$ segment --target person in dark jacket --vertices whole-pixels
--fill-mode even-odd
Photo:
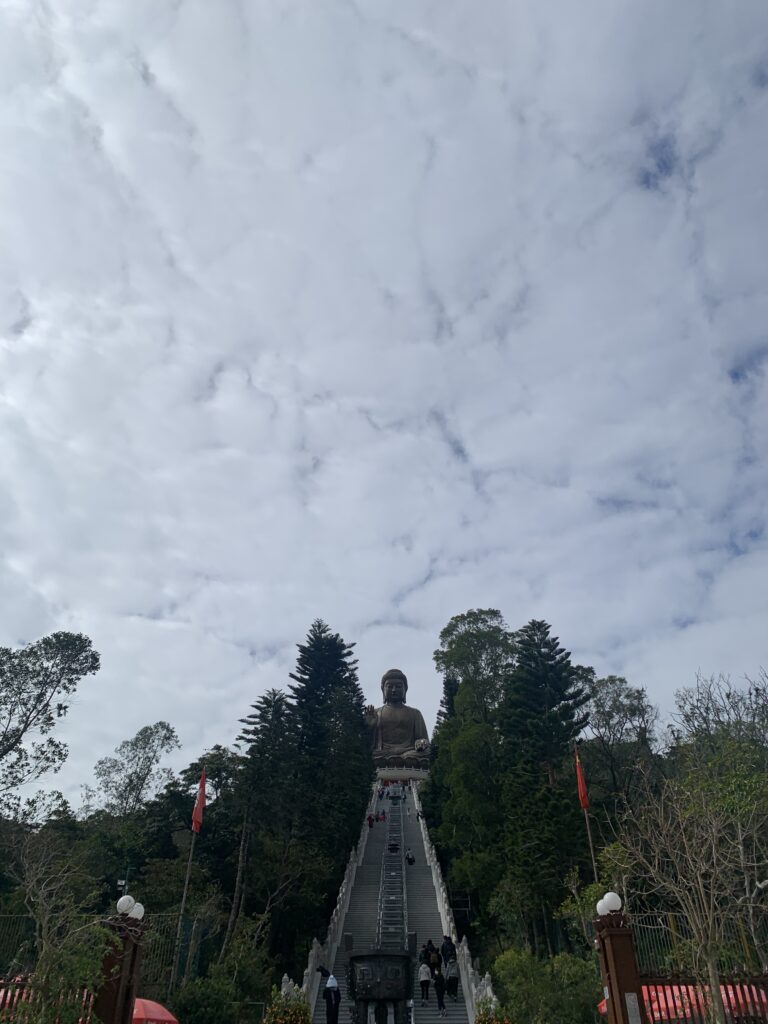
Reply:
[[[451,957],[456,957],[456,948],[450,936],[447,935],[443,936],[443,941],[441,945],[440,951],[443,963],[447,964]]]
[[[446,1009],[444,1000],[446,988],[446,981],[438,965],[434,978],[434,985],[438,1008],[441,1016],[446,1016]]]
[[[337,980],[332,973],[328,978],[323,994],[323,997],[326,1002],[326,1024],[338,1024],[340,1000],[340,995]]]

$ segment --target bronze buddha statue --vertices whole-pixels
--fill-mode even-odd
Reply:
[[[377,710],[370,704],[366,709],[365,720],[371,735],[374,762],[377,768],[412,768],[427,769],[429,765],[429,739],[422,713],[416,709],[406,706],[405,699],[408,684],[406,676],[398,669],[391,669],[382,676],[381,684],[384,700],[383,706]]]

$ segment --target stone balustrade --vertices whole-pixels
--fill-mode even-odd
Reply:
[[[457,959],[462,987],[465,997],[470,1024],[474,1024],[480,1002],[488,1002],[494,1007],[498,1001],[493,992],[491,975],[487,973],[482,977],[474,967],[466,936],[458,943],[455,923],[450,905],[448,890],[442,875],[442,871],[424,819],[417,785],[413,785],[414,801],[420,824],[427,862],[430,866],[437,896],[443,934],[450,936],[457,948]]]

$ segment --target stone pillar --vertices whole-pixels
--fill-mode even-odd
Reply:
[[[608,1024],[649,1024],[642,995],[642,987],[635,952],[632,930],[623,913],[617,912],[598,917],[595,921],[596,941],[607,1004]]]

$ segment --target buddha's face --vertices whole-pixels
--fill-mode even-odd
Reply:
[[[383,687],[384,703],[403,704],[405,699],[406,686],[403,680],[398,677],[391,677],[386,680]]]

